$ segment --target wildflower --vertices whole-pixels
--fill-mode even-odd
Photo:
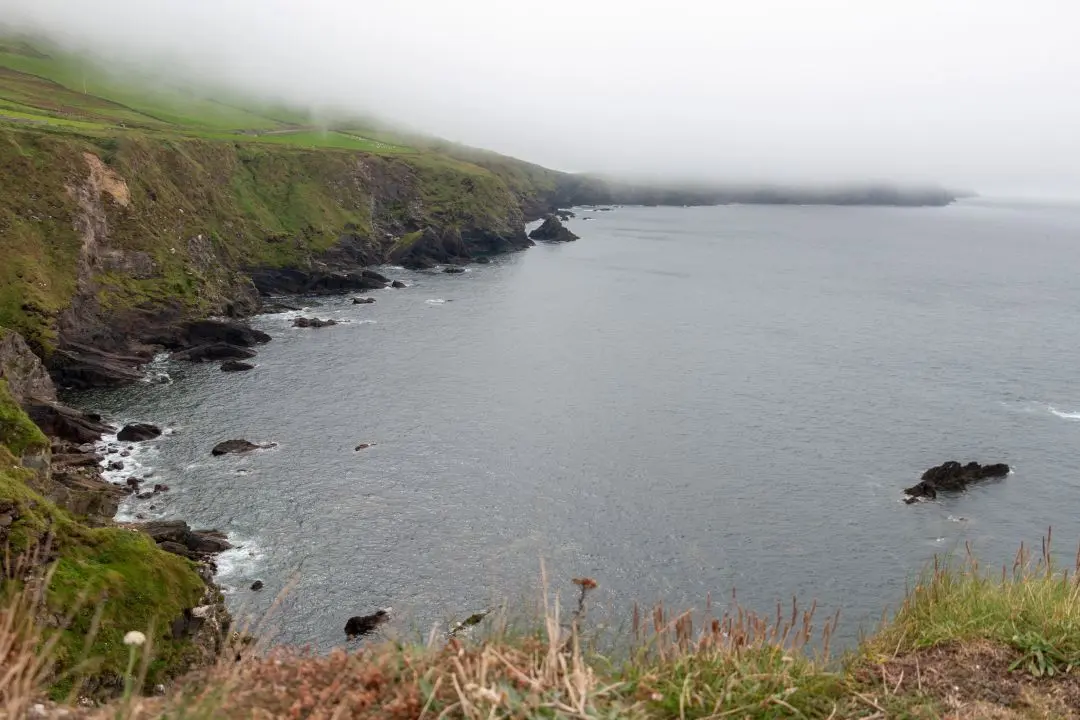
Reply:
[[[123,641],[124,644],[130,646],[142,646],[146,641],[146,636],[141,631],[133,630],[125,634]]]
[[[588,590],[595,589],[598,585],[596,581],[591,578],[585,577],[577,578],[572,579],[572,583],[579,586],[584,590]]]

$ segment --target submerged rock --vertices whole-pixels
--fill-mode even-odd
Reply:
[[[371,304],[376,302],[376,298],[366,297],[361,298],[353,298],[352,302],[355,306],[355,304]]]
[[[233,439],[218,443],[211,451],[212,456],[219,456],[227,454],[240,454],[252,451],[258,449],[268,449],[274,447],[276,443],[270,443],[263,445],[256,444],[246,440],[240,439]]]
[[[246,371],[254,369],[254,365],[236,360],[226,360],[220,367],[221,371],[226,372],[233,372]]]
[[[256,591],[263,589],[264,585],[263,581],[259,580],[255,580],[250,587],[251,590]]]
[[[132,423],[123,427],[117,435],[117,440],[124,442],[139,442],[154,439],[162,435],[162,430],[154,425],[146,423]]]
[[[532,231],[529,235],[530,239],[555,242],[563,242],[577,240],[579,237],[567,229],[558,218],[553,215],[548,215],[540,226]]]
[[[305,328],[319,328],[336,325],[337,321],[330,319],[308,318],[301,317],[294,319],[293,325],[296,327]]]
[[[477,264],[491,264],[491,258],[487,256],[481,256],[474,259]]]
[[[355,447],[355,451],[359,451],[367,449],[372,447],[377,443],[361,443]]]
[[[443,272],[447,274],[457,274],[464,273],[466,269],[459,267],[451,266],[443,269]]]
[[[904,500],[909,504],[922,499],[935,499],[938,491],[961,491],[974,482],[990,478],[1007,476],[1011,470],[1007,464],[1001,463],[982,465],[976,462],[970,462],[964,465],[955,461],[949,461],[939,466],[931,468],[923,474],[919,483],[906,489],[905,494],[909,497]]]
[[[391,283],[391,287],[399,289],[408,287],[405,283],[399,280],[395,280]]]

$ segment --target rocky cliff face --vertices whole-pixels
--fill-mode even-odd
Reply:
[[[14,129],[0,130],[0,169],[5,193],[0,201],[0,250],[6,261],[0,272],[0,326],[19,331],[62,386],[81,387],[132,381],[131,368],[151,356],[155,339],[187,321],[212,315],[243,316],[258,310],[260,292],[251,279],[284,272],[316,278],[393,260],[420,267],[436,262],[465,263],[474,257],[528,247],[520,198],[495,172],[453,158],[427,154],[379,155],[329,149],[315,150],[174,138],[161,139],[132,135],[95,145],[91,139]]]

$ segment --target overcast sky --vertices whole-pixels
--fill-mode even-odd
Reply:
[[[66,34],[91,47],[144,57],[309,103],[333,102],[365,109],[447,138],[504,152],[560,169],[756,180],[883,178],[938,181],[990,192],[1080,194],[1080,1],[1068,0],[496,0],[0,0],[0,20]]]

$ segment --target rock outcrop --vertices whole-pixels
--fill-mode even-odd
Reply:
[[[305,328],[321,328],[336,325],[337,321],[330,319],[308,318],[300,317],[295,319],[293,323],[294,327]]]
[[[551,242],[562,242],[571,241],[579,239],[577,235],[568,230],[557,217],[549,214],[538,228],[534,229],[529,235],[530,239]]]
[[[251,271],[251,278],[259,292],[265,295],[282,294],[327,295],[382,289],[388,287],[390,282],[387,278],[374,270],[362,269],[355,271],[310,271],[298,269],[258,269]]]
[[[984,479],[1007,476],[1010,471],[1009,465],[1002,463],[983,465],[973,461],[963,465],[955,461],[949,461],[941,465],[931,468],[922,475],[920,482],[904,491],[907,496],[906,502],[911,503],[923,499],[935,499],[939,491],[961,491],[971,484]]]
[[[154,439],[161,436],[162,430],[157,426],[147,423],[131,423],[123,427],[117,435],[117,439],[122,442],[140,442]]]
[[[194,560],[205,559],[209,556],[225,551],[233,547],[227,540],[224,534],[215,530],[192,530],[187,523],[179,520],[163,520],[131,525],[132,527],[149,535],[159,547],[165,550]]]
[[[380,626],[388,621],[390,617],[390,608],[378,610],[371,614],[363,616],[356,616],[349,618],[345,626],[345,634],[348,639],[352,639],[364,636],[373,632]]]
[[[178,361],[186,361],[196,363],[211,362],[229,359],[249,359],[255,357],[257,353],[252,349],[222,342],[201,345],[174,353],[172,359]]]
[[[275,447],[275,443],[270,443],[261,445],[242,439],[234,439],[221,442],[214,446],[210,453],[214,456],[220,456],[228,454],[241,454],[253,451],[259,449],[267,449]]]
[[[376,302],[376,298],[366,297],[360,298],[353,298],[352,303],[353,305],[362,304],[371,304]]]

